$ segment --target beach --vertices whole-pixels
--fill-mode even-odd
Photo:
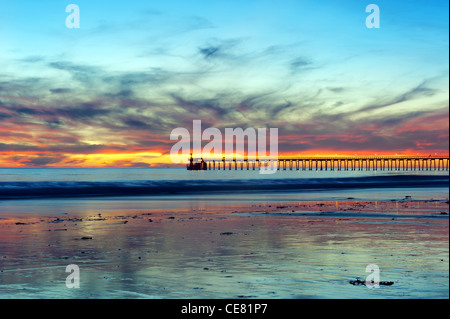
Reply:
[[[332,299],[413,298],[448,298],[449,284],[448,240],[449,220],[448,188],[429,188],[402,188],[379,190],[355,188],[350,190],[330,190],[323,192],[264,193],[241,197],[224,194],[150,198],[146,197],[113,197],[82,199],[76,198],[9,200],[0,201],[0,298],[102,298],[195,299],[250,298],[287,299],[328,298]],[[370,289],[363,285],[352,285],[349,281],[367,278],[366,266],[378,265],[380,280],[394,282],[389,286]],[[80,288],[66,288],[66,266],[75,264],[80,269]]]

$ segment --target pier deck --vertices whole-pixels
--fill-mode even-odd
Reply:
[[[304,171],[308,170],[325,171],[329,170],[333,171],[366,170],[415,171],[431,171],[444,170],[448,171],[449,165],[449,156],[350,156],[347,157],[298,157],[286,158],[280,157],[276,158],[252,159],[247,158],[240,160],[236,159],[230,160],[225,159],[219,160],[214,160],[202,158],[201,161],[202,165],[197,165],[198,169],[192,168],[189,170],[256,170],[268,165],[276,162],[278,170],[299,170]],[[198,161],[191,158],[191,163]]]

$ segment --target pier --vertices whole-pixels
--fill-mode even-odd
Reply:
[[[195,159],[191,157],[190,162],[187,166],[187,170],[258,170],[262,167],[277,163],[277,170],[318,171],[387,171],[448,171],[449,167],[449,156],[338,156],[334,157],[303,157],[289,158],[277,157],[279,158],[249,159],[245,158],[240,160],[239,159],[227,160],[224,158],[221,160],[214,160],[205,158]]]

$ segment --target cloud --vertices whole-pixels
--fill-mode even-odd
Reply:
[[[80,155],[99,154],[117,154],[119,159],[107,163],[124,167],[148,167],[147,159],[120,159],[120,155],[136,152],[151,152],[167,154],[174,143],[168,139],[171,130],[178,127],[192,128],[192,120],[201,119],[203,128],[216,127],[222,130],[227,127],[279,128],[280,140],[280,152],[291,153],[318,150],[338,151],[383,150],[388,152],[415,149],[426,151],[448,149],[448,112],[440,100],[434,100],[443,90],[426,78],[404,90],[397,89],[374,96],[370,102],[367,97],[362,102],[354,97],[365,93],[347,83],[326,79],[309,84],[307,70],[321,78],[324,74],[310,58],[300,55],[283,54],[283,47],[270,46],[253,52],[245,49],[245,42],[241,39],[214,39],[200,41],[204,45],[193,44],[192,63],[183,70],[155,65],[138,70],[112,71],[105,67],[49,58],[27,57],[22,62],[41,67],[56,77],[22,76],[0,73],[0,158],[12,160],[11,154],[15,154],[14,160],[27,166],[81,166],[93,163],[76,157]],[[437,113],[430,115],[430,107],[406,109],[402,112],[395,112],[397,105],[420,100],[433,101]],[[267,70],[273,60],[278,67]]]
[[[341,93],[345,91],[345,88],[341,87],[327,87],[327,91],[328,90],[335,93]]]
[[[104,72],[101,67],[84,64],[79,64],[67,61],[55,61],[47,63],[47,67],[68,73],[71,77],[71,79],[76,81],[80,84],[92,88],[98,85],[103,80]]]
[[[150,124],[141,120],[131,118],[127,118],[122,120],[122,123],[128,127],[128,128],[140,130],[141,129],[152,129],[153,126]]]
[[[361,113],[365,113],[371,111],[375,109],[379,109],[392,106],[401,103],[409,101],[422,96],[429,97],[433,96],[437,91],[436,89],[430,88],[426,86],[429,81],[425,80],[418,85],[413,87],[405,92],[398,94],[394,96],[389,96],[382,95],[384,96],[379,97],[379,101],[375,101],[375,102],[363,107],[357,111]]]
[[[64,94],[72,92],[72,90],[68,88],[57,88],[53,89],[50,89],[50,92],[53,94]]]
[[[208,41],[211,43],[204,46],[198,48],[198,51],[204,59],[208,60],[215,59],[226,59],[231,62],[235,62],[243,59],[246,55],[241,50],[237,51],[239,49],[239,45],[243,42],[243,39],[237,38],[232,39],[215,39]]]
[[[290,67],[292,71],[297,71],[304,70],[310,67],[313,63],[308,59],[304,57],[298,57],[296,58],[290,62]]]
[[[202,55],[203,53],[204,58],[207,59],[218,55],[218,52],[222,49],[219,47],[207,47],[205,48],[200,48],[199,51]]]
[[[135,162],[126,160],[123,160],[119,161],[114,161],[113,165],[117,167],[137,168],[148,168],[152,167],[152,165],[148,163],[142,162]]]
[[[57,164],[61,162],[65,159],[65,156],[52,155],[50,156],[47,154],[42,154],[39,156],[16,156],[11,158],[15,162],[30,167],[44,167],[53,164]]]
[[[38,63],[42,62],[46,60],[44,56],[34,55],[30,55],[32,56],[29,56],[22,58],[18,60],[19,62],[30,63]]]
[[[6,119],[13,117],[9,114],[2,112],[0,112],[0,121],[1,121],[5,119]]]

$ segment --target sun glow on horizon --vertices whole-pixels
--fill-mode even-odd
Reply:
[[[24,156],[27,160],[23,162],[10,162],[0,159],[0,167],[18,168],[37,167],[60,168],[137,168],[164,167],[179,167],[189,163],[190,156],[179,155],[181,164],[174,164],[169,154],[164,154],[161,152],[136,152],[138,153],[96,154],[79,154],[65,155],[64,159],[56,163],[45,162],[45,157],[40,156],[40,154],[31,154]],[[417,156],[448,157],[448,154],[436,153],[431,154],[425,153],[420,153],[412,151],[403,153],[365,152],[353,152],[349,151],[340,153],[326,152],[314,152],[279,154],[278,159],[285,159],[294,158],[303,159],[325,157],[325,158],[360,157],[387,156],[392,157]],[[207,155],[199,153],[194,153],[192,157],[196,160],[203,158],[204,160],[220,162],[225,158],[226,161],[234,160],[238,161],[259,159],[262,160],[273,159],[273,157],[252,157],[244,156],[235,153],[225,157],[225,154],[208,157]],[[42,164],[34,163],[32,159],[43,159]]]

